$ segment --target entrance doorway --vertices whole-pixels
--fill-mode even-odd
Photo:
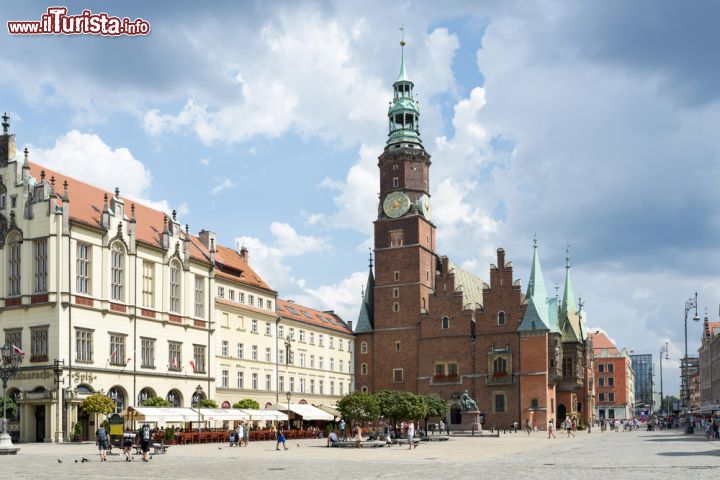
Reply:
[[[456,404],[451,405],[450,414],[450,423],[453,424],[459,424],[462,422],[461,415],[461,409],[460,405]]]
[[[563,422],[566,418],[567,414],[566,408],[564,404],[560,404],[558,405],[557,414],[557,423]]]
[[[39,405],[35,407],[36,442],[44,442],[45,438],[45,405]]]
[[[89,417],[88,413],[78,407],[78,412],[77,423],[81,426],[80,428],[82,440],[89,440]]]

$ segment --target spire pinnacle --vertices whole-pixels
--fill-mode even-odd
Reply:
[[[5,112],[1,118],[2,118],[2,120],[3,134],[7,135],[8,134],[9,122],[9,118],[6,112]]]
[[[373,258],[372,251],[369,246],[368,248],[369,252],[369,268],[372,269],[373,265]]]
[[[404,60],[404,46],[408,43],[404,39],[404,25],[398,28],[401,32],[401,39],[400,43],[401,49],[401,63],[400,72],[397,80],[398,82],[403,81],[410,81],[407,75]]]

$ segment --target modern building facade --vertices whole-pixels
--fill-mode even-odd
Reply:
[[[274,401],[278,390],[278,330],[281,325],[302,322],[286,318],[277,304],[277,295],[250,266],[248,249],[236,250],[219,245],[214,233],[204,230],[195,236],[181,226],[175,212],[168,214],[122,197],[118,189],[109,192],[30,162],[28,150],[17,156],[14,135],[9,133],[9,118],[3,116],[0,144],[0,260],[6,268],[0,278],[0,322],[6,342],[26,352],[17,376],[8,383],[8,393],[19,405],[18,415],[8,424],[14,438],[27,442],[57,442],[69,439],[77,429],[83,438],[92,438],[95,420],[78,407],[91,393],[104,393],[115,401],[117,413],[157,395],[177,406],[190,407],[196,403],[198,385],[202,388],[201,398],[210,398],[222,403],[248,397]],[[343,353],[334,356],[347,372],[352,341],[351,329],[332,313],[332,327],[312,326],[318,331],[338,331],[334,336],[343,340]],[[352,374],[329,370],[325,378],[337,381],[337,394],[318,393],[311,399],[332,404],[352,382]],[[254,386],[241,393],[230,388],[230,371],[236,380],[247,374],[247,385]],[[243,342],[248,350],[234,358],[229,352]],[[251,359],[252,345],[257,346],[258,360]],[[326,366],[315,368],[319,374]]]
[[[460,423],[459,395],[465,390],[475,399],[487,425],[510,425],[532,416],[541,428],[545,428],[548,419],[571,414],[592,416],[592,349],[588,349],[582,326],[580,309],[576,307],[568,265],[563,301],[547,299],[539,266],[525,296],[502,247],[498,249],[496,264],[490,266],[488,283],[455,264],[436,250],[436,227],[432,219],[430,196],[430,156],[424,148],[419,133],[419,110],[403,59],[398,78],[393,86],[394,96],[388,113],[389,133],[385,148],[379,158],[380,204],[374,227],[375,269],[371,266],[355,334],[358,347],[355,364],[356,384],[361,391],[402,390],[423,394],[436,393],[448,402],[450,426]],[[533,296],[544,305],[545,316],[527,319],[528,298]],[[562,393],[556,404],[556,383]],[[547,311],[554,308],[552,326]]]
[[[596,331],[589,334],[593,344],[596,370],[595,374],[597,395],[596,402],[596,417],[608,419],[629,419],[635,416],[634,374],[629,353],[624,348],[621,352],[604,332]]]
[[[647,417],[659,407],[655,402],[653,393],[654,389],[653,372],[653,358],[652,354],[630,354],[632,369],[634,373],[635,397],[635,405],[636,409],[635,413],[638,417],[643,416]]]

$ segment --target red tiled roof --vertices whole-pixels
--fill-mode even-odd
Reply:
[[[46,182],[55,177],[56,200],[58,205],[62,205],[63,182],[68,181],[68,195],[70,202],[70,218],[74,221],[95,228],[102,228],[101,221],[105,193],[110,198],[115,194],[34,163],[30,161],[30,174],[40,181],[41,171],[45,172]],[[132,200],[121,196],[125,204],[126,213],[129,217],[131,205],[135,204],[136,232],[136,239],[145,244],[160,248],[162,244],[160,240],[163,229],[163,219],[170,219],[165,213]],[[234,281],[264,289],[275,293],[235,250],[219,245],[217,245],[216,262],[220,268],[224,265],[238,272],[238,274],[217,271],[218,276]],[[190,235],[190,255],[192,259],[209,265],[209,251],[196,236]],[[186,235],[181,231],[181,236]]]
[[[278,314],[285,318],[333,330],[347,334],[352,334],[352,330],[348,326],[340,317],[333,313],[324,312],[313,309],[285,300],[278,298],[276,302],[276,307]]]
[[[610,353],[620,353],[617,348],[614,344],[607,336],[604,332],[597,330],[597,331],[589,333],[589,336],[592,341],[593,347],[595,351],[607,349]]]

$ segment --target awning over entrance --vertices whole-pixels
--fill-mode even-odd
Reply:
[[[290,404],[289,408],[291,412],[299,416],[304,420],[314,420],[333,421],[335,416],[334,415],[308,404]],[[273,406],[275,409],[287,412],[288,410],[288,404],[284,404],[278,403]]]
[[[250,409],[243,409],[242,411],[250,416],[250,420],[255,421],[288,421],[288,415],[276,410]]]
[[[152,407],[129,407],[119,414],[128,419],[141,422],[145,421],[150,422],[186,422],[197,421],[198,415],[195,410],[188,408],[174,408]]]
[[[243,410],[235,409],[209,408],[200,408],[199,411],[202,418],[209,421],[218,420],[225,420],[229,421],[236,420],[250,420],[250,414],[249,414]]]

